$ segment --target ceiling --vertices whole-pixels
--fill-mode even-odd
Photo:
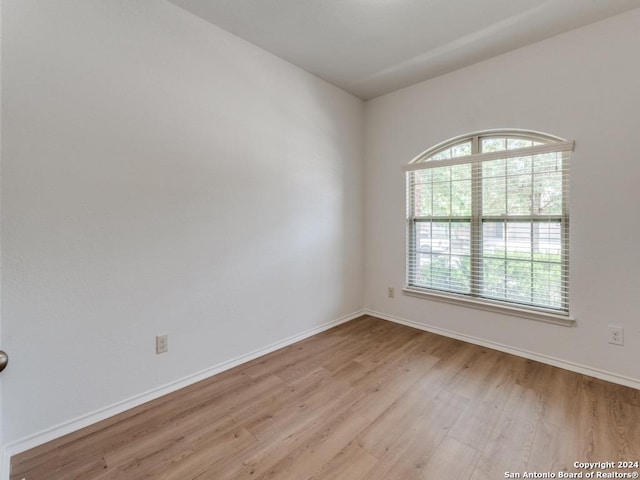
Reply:
[[[173,3],[359,97],[366,100],[445,73],[640,6],[640,0],[169,0]]]

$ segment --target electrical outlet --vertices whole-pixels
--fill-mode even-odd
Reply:
[[[159,335],[161,336],[156,336],[156,354],[159,354],[164,353],[168,351],[168,335]]]
[[[394,287],[388,287],[388,298],[394,298],[395,292]]]
[[[621,345],[620,346],[624,345],[624,331],[623,327],[614,325],[609,325],[609,344]]]

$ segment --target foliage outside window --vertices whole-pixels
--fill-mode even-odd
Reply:
[[[427,150],[407,166],[407,228],[408,232],[407,279],[408,288],[462,296],[566,315],[568,311],[569,222],[568,197],[569,154],[574,143],[534,132],[502,131],[480,133],[454,139]]]

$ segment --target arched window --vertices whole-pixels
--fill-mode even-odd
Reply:
[[[432,295],[469,300],[481,305],[499,305],[561,317],[569,314],[569,221],[568,196],[569,159],[574,143],[542,133],[517,130],[479,132],[455,138],[432,147],[414,159],[405,167],[407,179],[407,293]]]

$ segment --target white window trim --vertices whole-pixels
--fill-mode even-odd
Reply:
[[[567,140],[544,133],[525,130],[511,129],[497,129],[481,131],[463,135],[453,138],[434,146],[417,156],[401,168],[405,173],[437,167],[470,163],[495,159],[510,158],[553,152],[569,152],[575,150],[575,142]],[[575,326],[576,318],[571,315],[570,311],[562,312],[535,306],[520,308],[517,303],[504,302],[487,298],[466,295],[454,292],[441,291],[406,284],[402,291],[404,295],[421,298],[483,310],[501,314],[515,316],[558,325],[570,327]],[[521,135],[532,138],[539,135],[540,139],[551,143],[507,151],[481,153],[475,152],[471,155],[449,159],[429,161],[430,157],[442,149],[468,139],[495,135],[516,136]]]
[[[514,305],[493,301],[487,299],[471,298],[461,294],[451,293],[439,293],[433,290],[423,289],[417,287],[405,286],[402,291],[404,295],[421,298],[488,311],[501,314],[514,316],[569,327],[576,326],[576,320],[574,316],[559,314],[552,311],[546,311],[542,309],[525,308],[519,308]]]

